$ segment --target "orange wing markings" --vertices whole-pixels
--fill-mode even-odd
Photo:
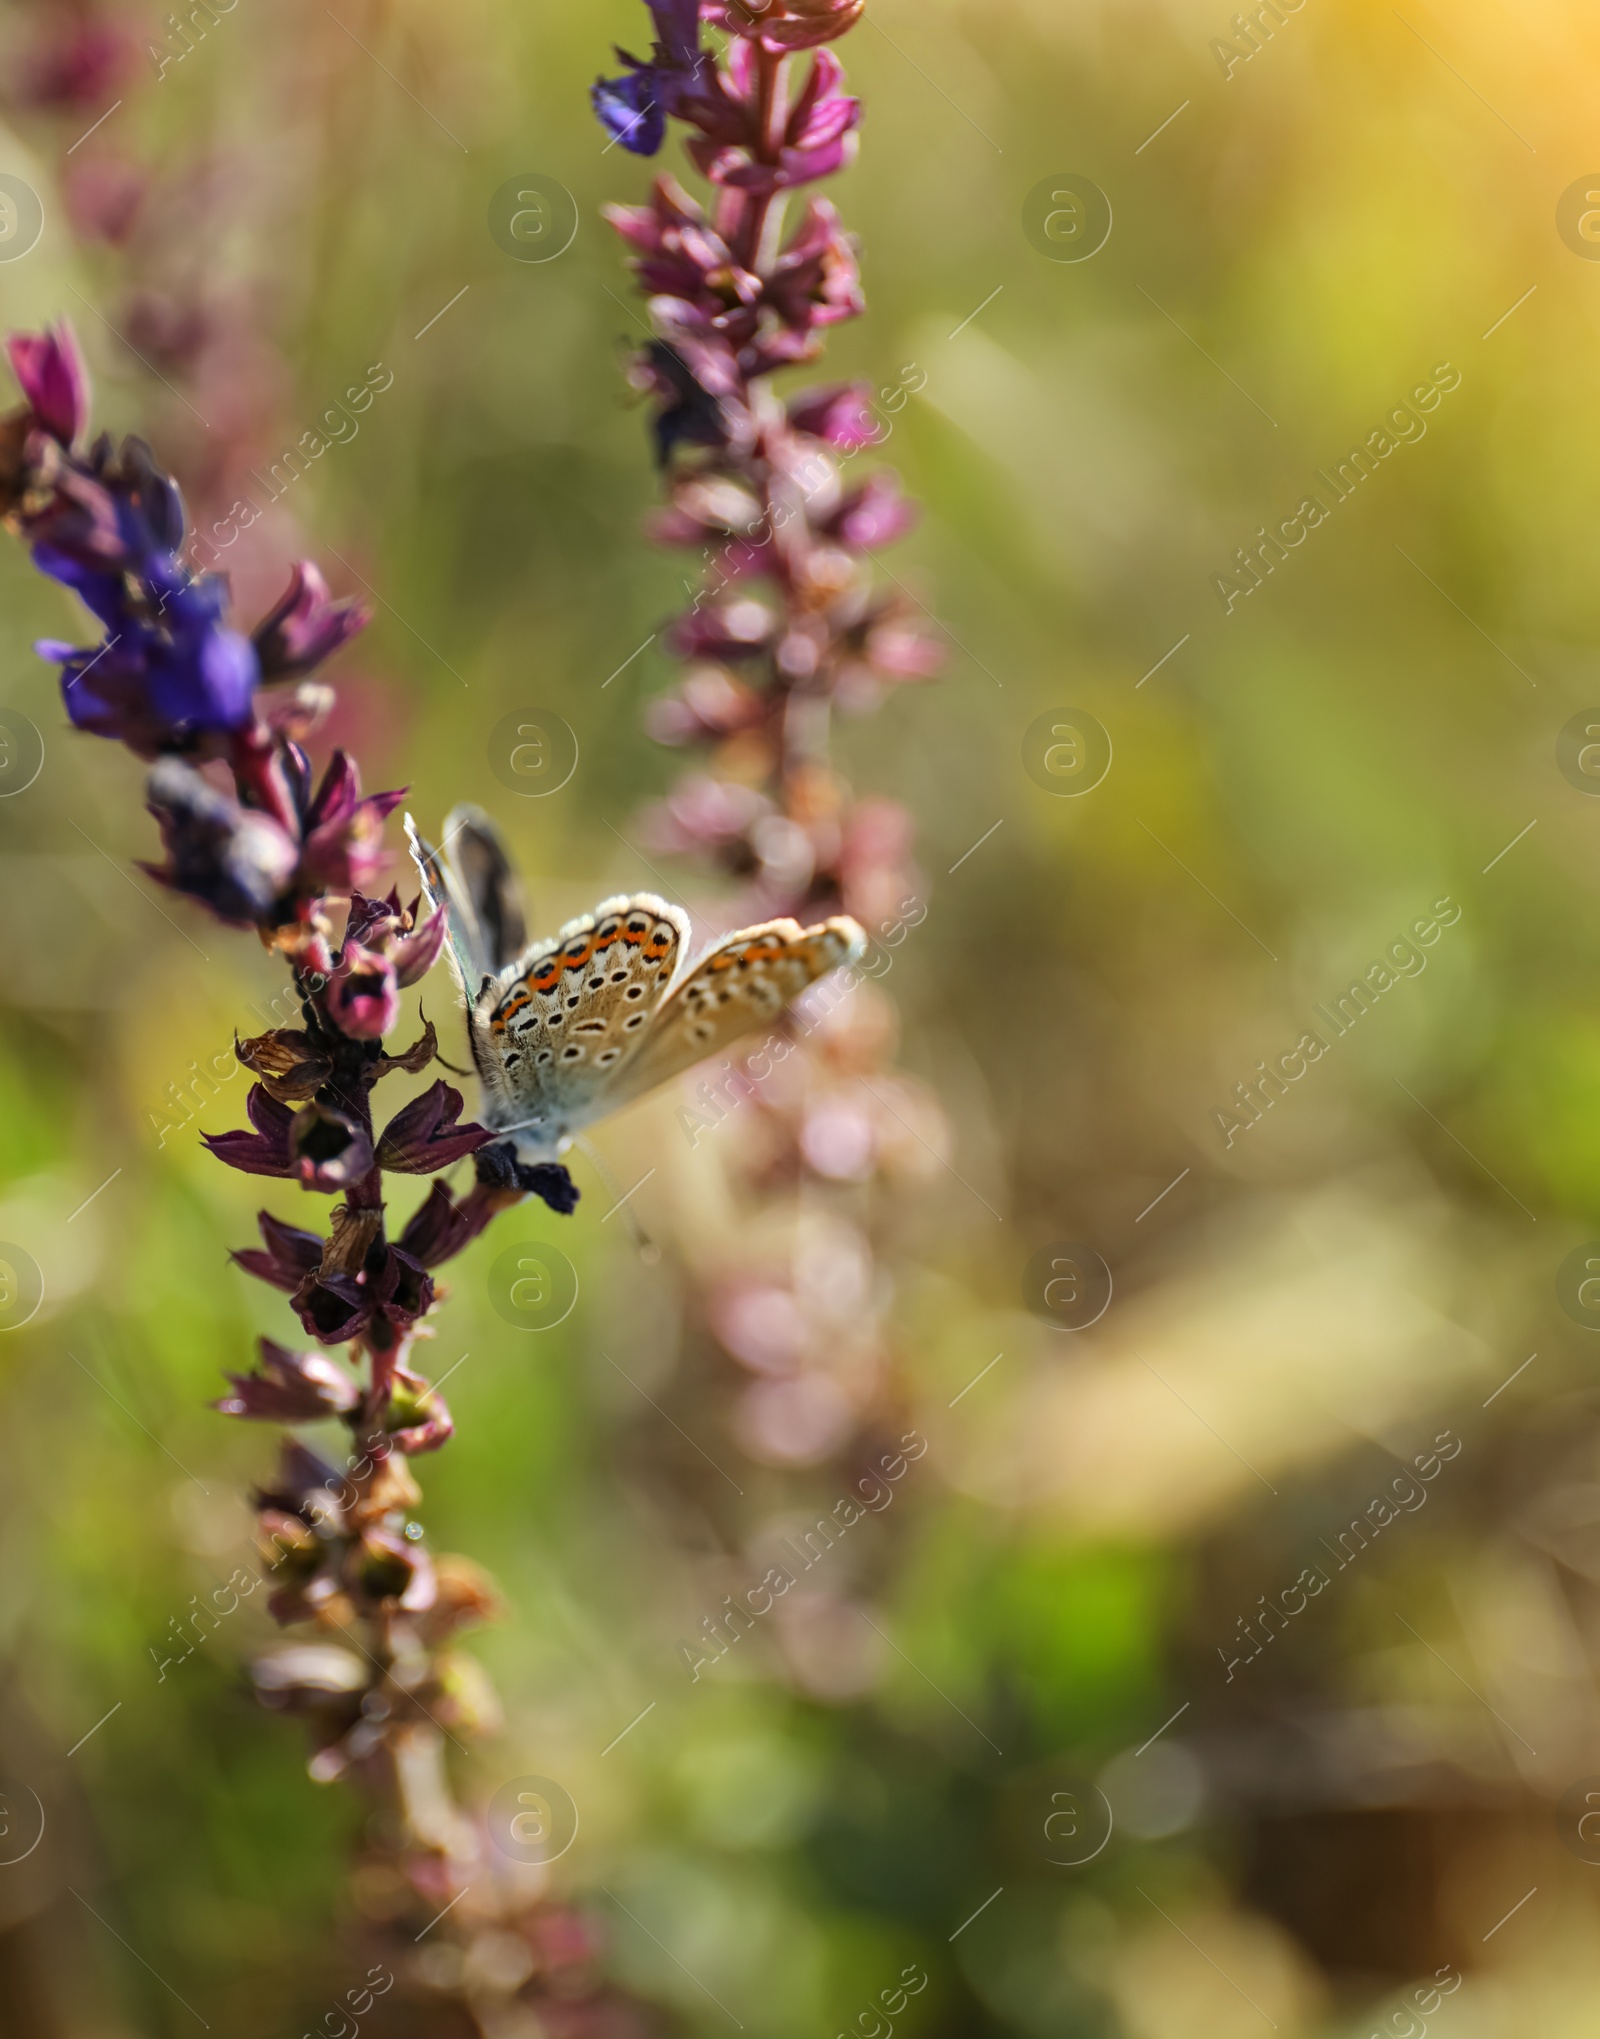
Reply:
[[[490,1031],[497,1036],[505,1034],[509,1022],[532,1003],[535,995],[552,993],[568,973],[584,973],[593,961],[620,940],[640,952],[646,962],[660,962],[670,955],[679,933],[672,923],[645,911],[626,916],[612,915],[593,930],[580,931],[530,967],[526,975],[516,983],[489,1020]]]

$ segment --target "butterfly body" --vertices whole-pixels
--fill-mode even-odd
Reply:
[[[529,1167],[556,1162],[578,1132],[776,1016],[809,983],[862,954],[865,939],[857,923],[842,915],[807,929],[785,918],[725,935],[691,966],[687,960],[690,926],[684,911],[651,893],[617,895],[562,927],[555,936],[524,947],[514,875],[491,823],[476,810],[460,808],[447,817],[444,854],[433,853],[406,824],[427,897],[447,912],[452,964],[467,1004],[471,1047],[483,1088],[482,1123],[511,1142],[518,1160]]]

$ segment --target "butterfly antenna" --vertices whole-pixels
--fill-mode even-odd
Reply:
[[[648,1266],[656,1266],[661,1260],[661,1250],[645,1231],[635,1213],[626,1201],[609,1166],[585,1135],[574,1135],[573,1144],[581,1150],[594,1168],[613,1201],[612,1210],[624,1209],[628,1225],[641,1261]]]

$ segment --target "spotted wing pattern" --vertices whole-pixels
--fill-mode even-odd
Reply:
[[[818,978],[858,957],[866,947],[863,931],[852,918],[839,916],[805,929],[792,919],[775,920],[728,934],[690,968],[665,999],[638,1053],[626,1062],[607,1085],[603,1107],[609,1111],[661,1084],[759,1026],[771,1022],[792,999]]]
[[[523,1131],[531,1144],[552,1148],[572,1130],[596,1116],[619,1074],[637,1058],[683,957],[690,927],[682,911],[651,893],[608,898],[591,913],[567,923],[554,939],[535,944],[484,988],[471,1013],[475,1056],[485,1081],[485,1122],[499,1132]]]

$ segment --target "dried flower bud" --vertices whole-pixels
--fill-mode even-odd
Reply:
[[[274,1099],[285,1104],[306,1102],[328,1081],[334,1071],[331,1057],[303,1030],[279,1029],[243,1041],[235,1040],[235,1056],[241,1064],[252,1071]]]

